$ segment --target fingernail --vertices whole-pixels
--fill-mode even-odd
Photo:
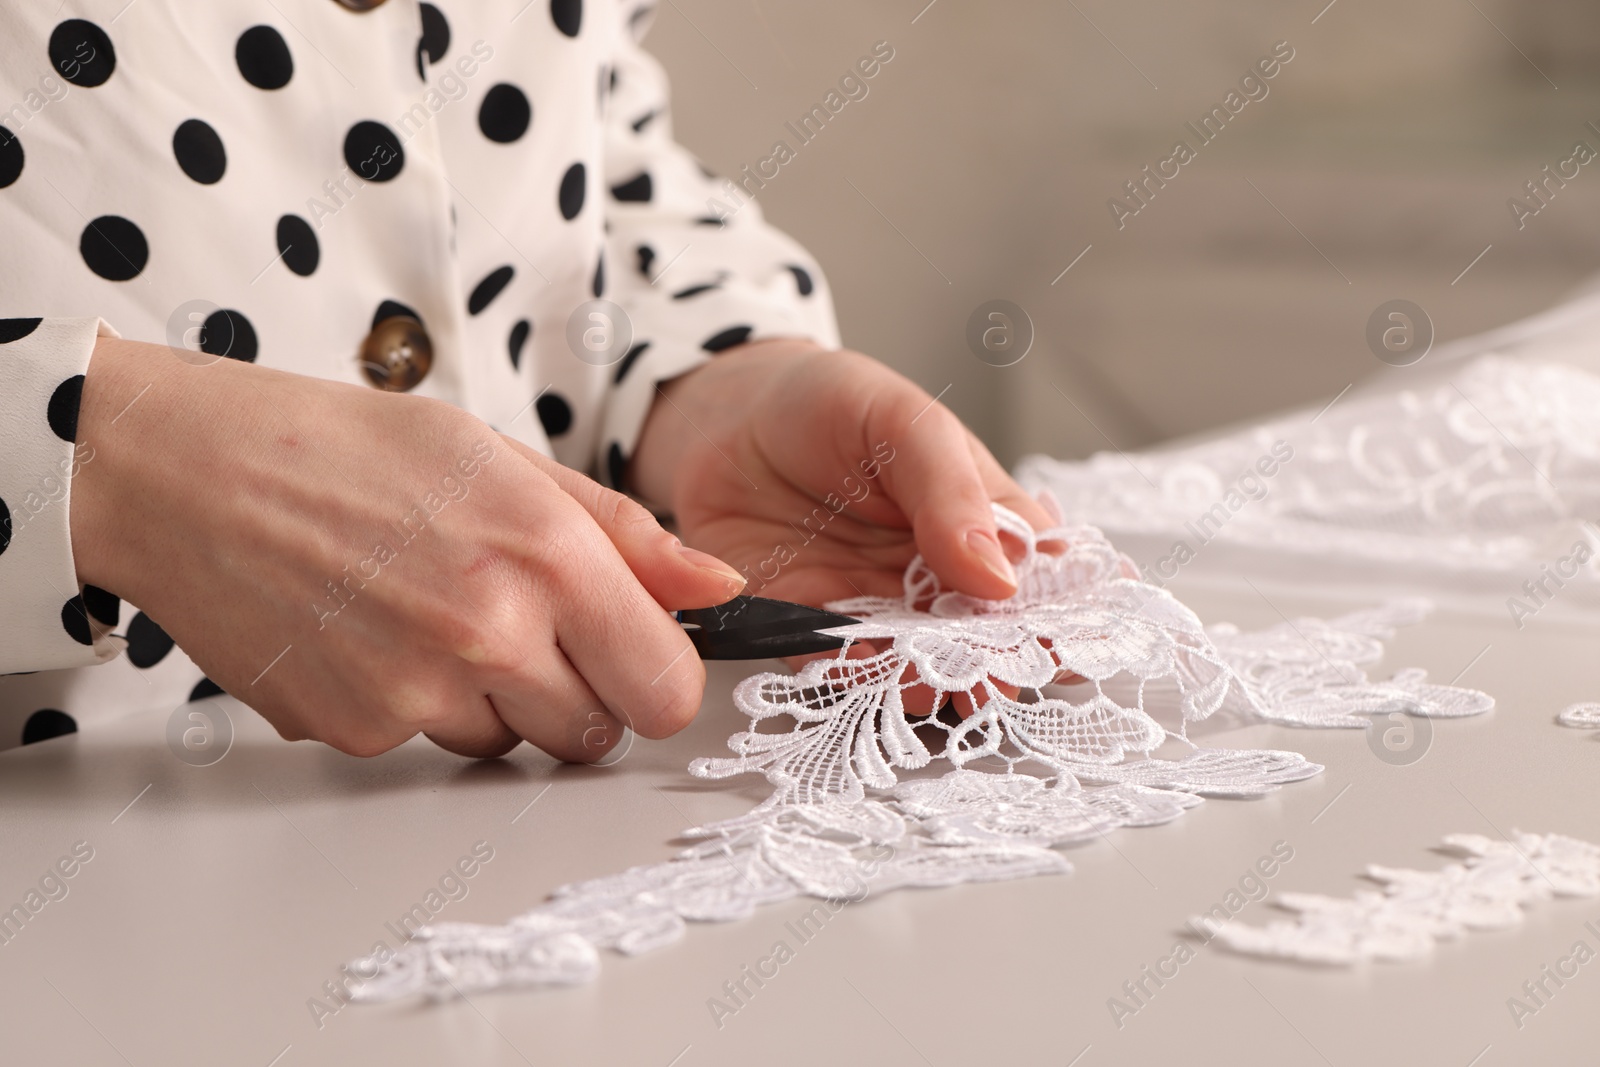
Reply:
[[[995,534],[981,529],[973,529],[966,535],[966,542],[969,548],[989,571],[1013,587],[1018,586],[1018,580],[1012,565],[1006,556]]]
[[[745,577],[727,563],[712,555],[683,545],[679,542],[676,546],[677,552],[691,565],[698,569],[711,572],[732,584],[735,590],[743,588],[746,583]]]

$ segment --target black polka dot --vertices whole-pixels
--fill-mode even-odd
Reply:
[[[810,296],[814,290],[814,282],[809,272],[798,265],[789,265],[788,269],[793,275],[796,281],[798,291],[801,296]]]
[[[4,500],[0,498],[0,554],[4,553],[12,538],[12,520],[10,511]]]
[[[722,227],[726,225],[725,219],[717,216],[702,216],[694,220],[695,225]]]
[[[85,375],[79,374],[65,379],[54,390],[47,406],[47,420],[51,429],[59,438],[70,443],[76,440],[78,418]]]
[[[615,67],[609,69],[609,90],[614,93],[617,88],[619,79]]]
[[[582,0],[551,0],[551,16],[558,29],[568,37],[576,37],[580,32],[582,20]]]
[[[653,185],[650,173],[642,173],[627,181],[611,187],[612,196],[619,201],[632,202],[648,202],[652,199],[653,191]]]
[[[28,745],[75,733],[79,730],[73,717],[59,710],[47,708],[34,712],[25,723],[21,737],[21,744]]]
[[[656,255],[654,249],[647,245],[639,245],[636,250],[639,271],[645,278],[650,278],[650,269]]]
[[[560,184],[559,197],[560,211],[564,218],[570,221],[580,213],[584,204],[586,189],[586,169],[583,163],[579,162],[571,165],[566,171]]]
[[[124,217],[108,215],[96,218],[85,227],[80,238],[80,252],[87,266],[97,275],[110,281],[127,281],[139,275],[148,263],[149,249],[144,234],[136,224]]]
[[[610,486],[615,489],[622,490],[626,474],[628,460],[619,443],[611,442],[607,452],[606,470]]]
[[[286,42],[278,31],[269,26],[258,25],[246,30],[238,39],[235,50],[236,63],[241,74],[249,84],[264,90],[277,90],[288,84],[292,77],[294,68],[293,58]]]
[[[746,325],[739,325],[723,330],[709,338],[702,343],[702,348],[713,353],[720,352],[745,342],[750,336],[753,331],[753,327]]]
[[[654,120],[661,112],[657,109],[652,109],[633,121],[631,125],[635,133],[642,133],[648,124]]]
[[[421,16],[422,28],[421,47],[430,63],[438,63],[445,55],[450,45],[451,33],[448,21],[438,7],[431,3],[423,2],[421,6]]]
[[[10,343],[24,338],[30,335],[42,322],[42,318],[18,318],[0,319],[0,344]]]
[[[190,702],[201,700],[213,696],[224,695],[225,691],[209,678],[203,677],[191,690],[188,698]]]
[[[482,312],[501,292],[512,279],[514,275],[513,266],[505,265],[496,269],[482,279],[474,288],[469,296],[468,309],[470,314],[476,315]]]
[[[148,668],[160,662],[174,648],[174,641],[158,624],[143,612],[138,612],[129,624],[126,635],[128,642],[127,657],[138,668]]]
[[[532,326],[529,320],[523,319],[518,321],[511,330],[508,340],[508,348],[511,362],[515,370],[519,369],[523,348],[531,333]]]
[[[592,294],[597,299],[601,297],[605,290],[605,264],[603,251],[597,259],[596,266],[591,285]]]
[[[95,87],[103,84],[111,77],[116,65],[115,51],[109,36],[96,24],[82,19],[71,19],[58,24],[51,34],[48,50],[53,66],[68,82],[81,87]]]
[[[200,350],[208,354],[225,357],[245,362],[255,362],[259,351],[258,337],[250,321],[239,310],[221,309],[207,317],[201,328],[199,342]]]
[[[20,177],[24,166],[25,155],[20,138],[4,126],[0,126],[0,188],[8,187]]]
[[[346,136],[343,149],[346,162],[357,175],[366,180],[376,182],[387,182],[399,175],[404,165],[404,151],[398,138],[388,126],[375,121],[363,120],[352,126]]]
[[[89,618],[82,596],[74,596],[65,602],[61,610],[61,622],[66,633],[79,644],[92,645],[93,639]]]
[[[501,83],[491,87],[486,94],[479,110],[478,121],[480,129],[487,138],[498,143],[511,143],[522,137],[529,127],[532,116],[531,105],[522,90],[508,83]]]
[[[422,323],[421,316],[413,309],[396,301],[387,299],[381,302],[374,315],[371,323],[374,328],[385,319],[402,316],[412,318]]]
[[[82,595],[87,612],[96,620],[109,627],[115,627],[120,616],[120,598],[116,595],[93,585],[85,584]]]
[[[546,392],[536,400],[536,410],[541,423],[547,435],[553,439],[570,431],[573,420],[572,409],[566,400],[553,392]]]
[[[220,181],[226,169],[226,153],[222,140],[213,127],[200,119],[189,119],[179,126],[173,135],[173,151],[179,165],[185,174],[196,182],[209,185]]]
[[[279,218],[276,229],[276,240],[280,255],[285,265],[294,273],[303,277],[314,273],[320,261],[320,245],[313,227],[299,215],[287,214]]]
[[[671,295],[673,300],[683,300],[721,288],[717,283],[707,283],[692,286]]]
[[[621,384],[633,367],[638,359],[650,346],[651,342],[645,341],[634,344],[619,363],[614,376],[614,384]]]

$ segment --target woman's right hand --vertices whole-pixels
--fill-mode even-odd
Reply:
[[[225,359],[203,367],[184,362],[163,346],[102,338],[87,373],[77,436],[95,449],[70,486],[71,533],[79,579],[129,599],[164,628],[214,682],[261,713],[287,739],[313,738],[358,756],[382,753],[420,732],[451,751],[472,756],[501,755],[525,739],[563,760],[597,761],[621,738],[623,723],[648,738],[666,737],[691,721],[703,696],[704,668],[684,632],[665,611],[719,604],[739,593],[744,581],[726,563],[682,547],[640,505],[495,433],[482,421],[447,403],[289,374]]]

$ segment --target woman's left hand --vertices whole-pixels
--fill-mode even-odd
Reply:
[[[791,340],[745,345],[662,387],[644,431],[632,473],[635,487],[647,498],[671,506],[685,541],[735,566],[749,579],[743,593],[814,605],[855,596],[900,596],[906,567],[919,551],[946,588],[989,599],[1007,598],[1018,589],[1010,557],[1022,549],[996,530],[991,503],[1002,503],[1040,530],[1052,524],[1048,512],[1017,485],[955,415],[915,384],[866,356]],[[908,674],[902,700],[910,715],[932,712],[935,694]],[[965,716],[986,699],[982,692],[955,695],[957,710]],[[876,642],[852,644],[851,657],[874,654]],[[990,681],[999,690],[1014,697],[1015,687]]]
[[[856,595],[899,595],[906,566],[919,551],[945,586],[982,598],[1001,599],[1016,592],[1016,579],[990,505],[998,501],[1040,529],[1050,524],[1049,514],[1016,484],[954,414],[914,383],[860,353],[826,350],[808,342],[778,340],[740,346],[661,388],[646,425],[632,470],[633,484],[645,498],[671,507],[685,541],[732,564],[749,578],[745,593],[815,605]]]

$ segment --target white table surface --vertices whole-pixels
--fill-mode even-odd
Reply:
[[[167,748],[165,712],[0,755],[0,907],[10,907],[77,841],[89,841],[95,855],[0,953],[0,1063],[81,1065],[534,1064],[1065,1064],[1594,1064],[1600,961],[1590,963],[1518,1030],[1505,1002],[1581,938],[1600,949],[1582,923],[1600,919],[1600,899],[1537,904],[1522,927],[1442,945],[1426,963],[1322,969],[1245,959],[1208,945],[1118,1030],[1106,1002],[1172,949],[1185,918],[1214,904],[1277,840],[1295,851],[1270,888],[1348,894],[1365,863],[1434,868],[1445,859],[1429,850],[1448,832],[1558,831],[1600,843],[1600,739],[1552,722],[1567,703],[1600,697],[1596,632],[1531,623],[1520,633],[1494,612],[1440,615],[1401,633],[1376,676],[1410,665],[1493,692],[1500,706],[1484,718],[1438,723],[1424,758],[1406,767],[1380,761],[1360,731],[1306,731],[1251,724],[1205,735],[1204,743],[1292,748],[1327,766],[1325,774],[1257,801],[1212,800],[1166,827],[1123,831],[1067,852],[1077,869],[1067,877],[889,894],[847,907],[802,946],[784,928],[812,902],[777,904],[738,924],[693,925],[682,942],[636,959],[606,954],[599,981],[579,988],[477,994],[467,1003],[348,1006],[318,1027],[307,1002],[480,840],[495,854],[439,919],[498,922],[537,903],[555,885],[667,857],[681,827],[745,811],[764,794],[763,781],[696,782],[683,769],[693,756],[717,754],[743,721],[729,701],[731,684],[757,665],[714,664],[706,704],[696,724],[666,743],[640,742],[613,768],[562,767],[527,746],[500,762],[465,762],[417,740],[382,758],[359,760],[310,743],[286,744],[246,708],[231,705],[237,736],[227,757],[205,769],[184,765]],[[1307,597],[1273,592],[1271,605],[1242,584],[1187,595],[1203,618],[1256,626],[1339,609]],[[719,1030],[706,1001],[783,938],[796,955]],[[1275,916],[1268,897],[1234,920],[1259,923]]]

